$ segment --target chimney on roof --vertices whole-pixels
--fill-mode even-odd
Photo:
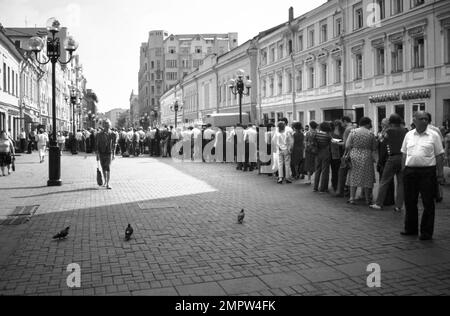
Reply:
[[[289,22],[292,22],[294,19],[294,11],[293,7],[290,7],[289,10]]]

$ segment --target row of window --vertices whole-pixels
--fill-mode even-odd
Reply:
[[[178,60],[166,60],[166,68],[170,68],[170,69],[174,68],[178,68]],[[189,60],[187,59],[182,59],[181,62],[181,68],[185,69],[189,69],[191,68],[191,64]],[[197,68],[204,63],[202,59],[195,59],[193,60],[192,61],[192,66],[193,68]],[[161,62],[158,59],[156,62],[157,70],[161,68]],[[151,66],[150,70],[155,68],[155,62],[151,60],[150,64]],[[146,62],[144,66],[146,72],[147,70],[148,72],[148,66]]]
[[[413,68],[424,68],[424,42],[423,38],[417,38],[414,40],[413,51],[413,55],[412,64]],[[394,45],[391,61],[391,73],[402,72],[404,68],[403,57],[403,44],[399,43]],[[385,48],[376,48],[376,75],[385,75]],[[354,79],[358,80],[362,79],[363,73],[363,57],[361,53],[354,54]],[[274,96],[274,82],[275,78],[271,77],[269,80],[269,92],[267,88],[267,83],[264,79],[262,83],[262,92],[263,96]],[[342,65],[342,61],[339,59],[334,62],[334,84],[341,83]],[[320,65],[320,86],[324,86],[328,85],[328,65],[324,63]],[[315,88],[316,78],[316,71],[314,66],[308,68],[308,85],[307,89],[311,89]],[[298,70],[296,78],[296,91],[303,91],[303,70]],[[281,74],[277,75],[278,90],[278,94],[283,94],[283,78]],[[292,76],[289,72],[287,75],[287,80],[288,86],[286,90],[286,94],[292,92]]]
[[[156,94],[160,95],[161,93],[161,87],[162,86],[158,85],[156,87]],[[154,95],[155,93],[155,86],[152,85],[150,91],[151,89],[151,94]],[[145,87],[146,92],[146,96],[150,95],[149,94],[148,86]]]
[[[267,49],[261,49],[261,61],[262,65],[266,65],[268,61],[268,57],[270,58],[270,62],[274,62],[283,58],[286,57],[286,49],[284,41],[272,45]],[[372,8],[371,16],[373,24],[386,18],[386,9],[385,0],[374,0],[374,5],[369,7]],[[361,2],[353,7],[353,30],[363,29],[365,18]],[[326,19],[319,22],[319,44],[326,42],[331,39],[329,32],[328,20]],[[316,25],[312,25],[306,28],[307,44],[308,49],[316,46]],[[339,37],[343,32],[343,24],[341,15],[333,17],[334,31],[332,38]],[[396,15],[403,12],[403,2],[406,0],[391,0],[391,14]],[[303,51],[305,47],[303,30],[302,29],[296,39],[297,51]],[[424,0],[411,0],[411,8],[424,4]],[[292,53],[292,42],[288,42],[288,54]]]
[[[36,84],[32,77],[30,76],[25,75],[22,79],[22,85],[21,85],[24,95],[29,96],[32,102],[33,102],[38,99],[38,92],[36,86]]]
[[[423,68],[425,65],[424,48],[424,37],[420,37],[413,40],[412,63],[412,68],[417,69]],[[393,49],[391,53],[391,73],[403,72],[404,68],[404,59],[403,55],[404,51],[402,43],[393,44]],[[375,50],[375,60],[376,64],[375,75],[385,75],[385,49],[382,47]],[[354,80],[359,80],[363,78],[363,57],[362,53],[354,54]],[[341,83],[342,65],[342,61],[339,59],[334,62],[334,84]],[[320,86],[324,86],[328,85],[328,65],[325,63],[320,65]],[[316,79],[315,81],[316,72],[315,67],[308,67],[308,89],[311,89],[315,88]],[[270,93],[268,94],[266,83],[264,80],[262,84],[262,90],[263,96],[274,96],[274,78],[272,77],[269,82]],[[303,71],[299,70],[296,77],[297,86],[296,91],[303,91]],[[283,79],[281,73],[277,77],[278,87],[278,94],[283,94]],[[291,81],[292,83],[292,78],[291,74],[288,74],[287,82],[289,83],[285,93],[292,93]],[[450,42],[450,31],[447,36],[448,36]]]
[[[193,54],[202,54],[203,52],[203,47],[201,46],[196,46],[192,52],[191,52],[189,47],[181,47],[179,51],[180,53],[181,54],[186,54],[184,55]],[[174,46],[170,46],[167,48],[167,52],[170,54],[177,54],[177,48]],[[206,52],[207,54],[211,54],[213,52],[213,48],[212,46],[208,46],[207,48],[206,46]]]
[[[18,74],[8,66],[4,62],[3,64],[3,84],[2,88],[5,92],[15,96],[19,98],[18,87]]]

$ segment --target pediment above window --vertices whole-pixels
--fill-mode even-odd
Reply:
[[[424,19],[412,25],[408,28],[408,34],[412,37],[420,37],[425,35],[426,27],[428,23],[428,19]]]
[[[403,42],[404,36],[404,32],[399,32],[394,34],[393,34],[389,36],[389,41],[392,43],[398,43]]]
[[[365,44],[365,40],[361,40],[351,45],[351,51],[354,55],[355,54],[362,52],[363,48]]]
[[[335,59],[340,59],[342,56],[342,49],[340,47],[336,47],[331,50],[331,56]]]
[[[442,27],[447,29],[450,28],[450,17],[449,17],[447,18],[446,18],[442,20],[441,21],[441,25]]]
[[[319,61],[323,61],[326,60],[329,54],[330,53],[326,50],[324,49],[318,54],[317,58]]]
[[[316,58],[315,56],[311,54],[310,56],[309,54],[305,60],[306,65],[307,64],[310,64],[314,62]]]
[[[377,48],[381,48],[385,46],[385,38],[377,38],[379,39],[372,40],[371,43],[372,47]]]
[[[408,30],[408,32],[409,36],[414,37],[420,37],[425,35],[425,26],[419,26]]]

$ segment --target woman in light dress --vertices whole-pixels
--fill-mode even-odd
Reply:
[[[371,119],[367,117],[363,117],[360,121],[360,127],[352,131],[349,136],[346,143],[346,149],[350,154],[351,164],[351,168],[348,173],[346,186],[347,184],[350,188],[350,199],[347,203],[356,204],[355,199],[357,188],[359,187],[363,189],[367,204],[370,205],[372,197],[372,192],[375,181],[375,169],[374,165],[377,143],[374,134],[370,131],[372,127]]]

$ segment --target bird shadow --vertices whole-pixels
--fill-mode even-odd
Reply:
[[[83,192],[90,191],[96,191],[99,189],[97,188],[86,188],[82,189],[78,189],[72,190],[60,191],[44,193],[33,195],[24,196],[20,196],[12,197],[16,199],[25,198],[38,197],[54,195],[69,193]]]

